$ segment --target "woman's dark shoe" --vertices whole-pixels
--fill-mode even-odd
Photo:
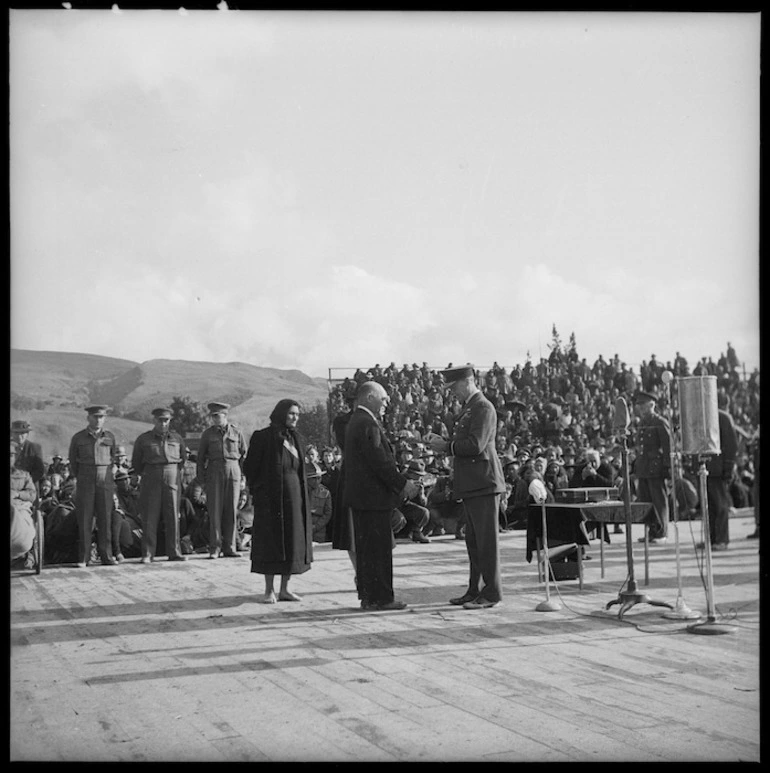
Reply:
[[[468,602],[473,601],[477,598],[477,595],[467,593],[459,597],[449,599],[450,604],[454,605],[461,606]]]

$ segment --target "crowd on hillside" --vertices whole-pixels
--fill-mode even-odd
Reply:
[[[755,436],[759,425],[759,373],[757,369],[746,378],[742,377],[736,353],[730,343],[715,363],[711,357],[703,357],[691,370],[686,359],[677,352],[673,360],[663,363],[653,354],[649,361],[642,361],[638,374],[616,355],[606,360],[601,354],[591,366],[572,349],[565,353],[558,347],[535,365],[528,359],[523,366],[516,364],[509,371],[495,363],[486,371],[477,371],[477,380],[486,397],[497,407],[501,422],[498,431],[509,446],[529,447],[535,444],[572,445],[578,450],[608,442],[612,434],[612,416],[616,398],[623,397],[630,403],[638,390],[657,395],[659,412],[665,414],[670,400],[661,376],[666,370],[677,376],[714,375],[719,389],[729,396],[731,414],[740,433],[746,438]],[[377,364],[365,371],[360,369],[334,386],[330,396],[331,416],[344,411],[359,384],[370,379],[379,381],[389,393],[390,401],[385,417],[386,429],[393,439],[409,435],[419,437],[429,431],[448,436],[461,407],[444,386],[440,372],[424,364],[399,367],[392,363],[384,368]],[[678,423],[676,390],[671,389],[673,425]]]
[[[602,354],[590,365],[574,348],[553,347],[549,356],[534,364],[530,360],[507,369],[495,362],[490,368],[476,371],[476,380],[483,393],[498,408],[497,445],[509,485],[508,496],[502,502],[501,525],[519,527],[526,514],[527,495],[518,482],[535,474],[543,477],[550,489],[579,485],[574,476],[589,453],[598,452],[600,466],[613,485],[619,485],[622,450],[612,423],[616,401],[622,397],[630,407],[639,391],[655,395],[659,413],[668,418],[672,427],[679,427],[677,377],[715,376],[719,393],[726,396],[740,441],[736,469],[730,488],[734,507],[753,507],[759,432],[759,370],[743,375],[735,349],[729,344],[717,360],[703,356],[692,369],[680,352],[664,363],[653,354],[636,371],[616,354],[606,360]],[[424,437],[430,432],[449,438],[462,406],[445,385],[440,371],[424,363],[397,367],[394,362],[384,368],[377,364],[335,384],[329,395],[331,417],[349,410],[359,384],[375,379],[388,391],[389,400],[383,421],[390,439],[401,453],[410,451],[416,459],[425,453]],[[694,459],[684,459],[681,475],[687,496],[682,492],[682,515],[697,513],[698,484]],[[629,466],[632,471],[635,452],[635,430],[640,418],[632,413],[629,437]],[[667,370],[673,377],[667,387],[663,375]]]

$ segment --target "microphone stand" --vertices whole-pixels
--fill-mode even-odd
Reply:
[[[687,627],[687,631],[691,633],[709,635],[733,633],[738,629],[728,624],[716,622],[713,587],[713,579],[711,559],[710,531],[707,482],[708,472],[706,463],[708,456],[699,455],[700,498],[702,515],[702,527],[704,535],[704,545],[706,561],[707,585],[707,618],[705,622],[696,623]]]
[[[667,416],[671,430],[672,440],[670,450],[670,466],[672,486],[671,491],[671,502],[675,542],[675,553],[677,577],[677,597],[674,608],[663,613],[663,617],[670,619],[697,619],[701,617],[700,613],[690,609],[684,601],[682,590],[682,578],[680,558],[680,549],[678,523],[678,502],[676,494],[676,482],[677,478],[675,438],[676,434],[674,429],[672,404],[671,400],[670,379],[665,380],[665,372],[663,375],[667,398]]]
[[[543,569],[545,576],[545,583],[546,599],[536,606],[536,611],[557,611],[561,609],[561,605],[557,602],[550,599],[550,581],[551,567],[547,531],[547,516],[545,503],[545,499],[541,504],[542,531],[543,551],[544,549]]]
[[[630,474],[628,458],[628,414],[625,400],[618,398],[615,409],[616,413],[615,421],[621,442],[623,478],[624,485],[623,498],[626,528],[626,546],[628,570],[628,581],[626,590],[621,590],[617,598],[607,603],[606,607],[607,611],[615,604],[621,604],[617,619],[622,620],[623,614],[636,604],[645,603],[656,606],[662,606],[673,608],[670,603],[651,599],[647,594],[638,591],[634,573],[630,481]],[[621,424],[617,417],[618,413],[626,418]]]

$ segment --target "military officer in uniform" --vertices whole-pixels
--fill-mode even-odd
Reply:
[[[97,533],[97,549],[102,565],[111,566],[118,563],[112,552],[112,535],[111,518],[114,488],[113,467],[116,440],[113,432],[103,429],[108,407],[101,405],[86,407],[88,426],[73,435],[69,446],[70,479],[76,479],[75,496],[75,507],[78,529],[78,568],[87,566],[90,558],[93,527],[95,518]]]
[[[138,436],[133,448],[132,465],[135,472],[141,476],[140,489],[140,509],[143,520],[142,564],[150,564],[155,558],[159,522],[162,515],[164,525],[166,550],[169,561],[187,561],[187,556],[182,554],[180,543],[179,512],[179,493],[180,471],[188,452],[181,436],[170,428],[171,412],[168,408],[157,408],[152,411],[154,428]]]
[[[636,456],[633,468],[633,473],[637,480],[637,496],[639,500],[653,503],[656,519],[649,527],[649,539],[652,544],[661,544],[667,542],[667,527],[669,519],[669,500],[666,483],[666,479],[670,478],[670,452],[672,440],[670,428],[666,419],[656,413],[656,397],[650,393],[639,391],[634,400],[639,421],[636,433]],[[639,541],[645,541],[643,536]]]
[[[215,559],[220,556],[240,558],[236,548],[237,529],[236,524],[241,485],[242,468],[247,449],[244,436],[239,428],[228,421],[229,404],[211,401],[208,407],[213,424],[202,433],[197,456],[197,477],[205,486],[209,523],[209,559]]]
[[[450,603],[469,609],[482,609],[496,606],[502,599],[499,546],[499,526],[498,517],[501,494],[506,492],[505,480],[495,444],[497,420],[496,409],[476,385],[473,364],[459,367],[449,368],[441,372],[452,394],[462,402],[462,410],[454,425],[452,441],[448,442],[437,435],[429,434],[427,439],[435,453],[446,453],[454,457],[453,495],[462,502],[461,507],[466,516],[465,537],[470,566],[469,584],[465,593],[459,597],[450,599]]]

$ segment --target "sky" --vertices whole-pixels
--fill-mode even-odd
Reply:
[[[206,10],[81,10],[10,10],[11,347],[24,349],[90,353],[138,361],[165,358],[297,369],[317,378],[386,363],[511,365],[548,356],[554,325],[564,345],[574,332],[578,354],[589,362],[616,354],[636,370],[643,360],[719,358],[729,340],[749,373],[759,365],[759,217],[760,13],[403,13]]]

